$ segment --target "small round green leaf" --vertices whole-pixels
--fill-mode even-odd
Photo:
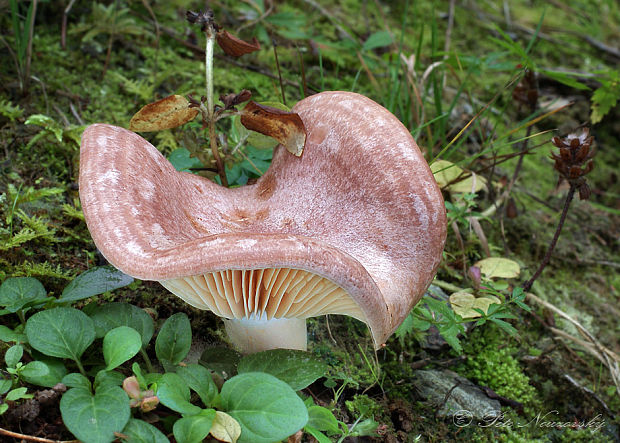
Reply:
[[[9,380],[0,378],[0,395],[2,395],[9,391],[12,385],[12,380]]]
[[[171,152],[171,153],[168,157],[169,162],[174,166],[177,171],[183,171],[190,172],[190,168],[200,168],[204,166],[197,157],[191,157],[191,153],[188,149],[184,148],[178,148]]]
[[[33,361],[28,363],[21,369],[20,373],[20,377],[29,382],[29,383],[41,385],[41,383],[37,383],[29,380],[39,381],[37,380],[44,380],[46,376],[50,375],[50,369],[47,364],[41,361]],[[62,377],[60,377],[59,382]]]
[[[326,364],[318,359],[310,353],[298,350],[280,349],[273,349],[249,355],[242,358],[238,366],[238,373],[255,372],[265,372],[272,375],[285,382],[295,391],[303,389],[324,375],[327,369]]]
[[[60,402],[60,408],[63,421],[66,427],[79,439],[87,443],[108,443],[116,439],[115,432],[121,432],[130,418],[129,398],[121,388],[116,386],[111,386],[100,390],[93,396],[89,391],[82,389],[71,389],[64,394]]]
[[[158,389],[156,394],[162,404],[171,409],[182,414],[193,415],[200,413],[202,409],[190,403],[190,399],[191,397],[188,385],[185,380],[175,373],[165,373],[160,379],[158,383]]]
[[[173,427],[173,433],[175,438],[178,443],[199,443],[203,441],[209,433],[216,415],[215,410],[203,410],[200,414],[182,418],[176,421]]]
[[[133,282],[133,278],[125,274],[111,266],[103,266],[89,269],[81,274],[69,283],[64,289],[58,302],[77,301],[125,286]]]
[[[21,387],[12,390],[8,392],[5,398],[5,400],[10,401],[16,401],[20,399],[28,398],[32,398],[32,395],[27,394],[27,388],[25,387]]]
[[[16,277],[6,279],[0,286],[0,306],[5,306],[8,311],[12,313],[19,311],[28,304],[45,301],[47,294],[45,289],[41,283],[37,279],[30,277]]]
[[[214,399],[218,392],[218,390],[212,378],[209,370],[202,366],[197,364],[191,364],[184,367],[182,366],[177,369],[177,373],[187,384],[187,385],[199,395],[204,405],[207,407],[211,406]]]
[[[44,354],[48,356],[78,360],[85,350],[94,340],[95,336],[94,325],[91,319],[84,313],[74,308],[57,308],[39,312],[30,317],[27,322],[25,331],[31,346]]]
[[[67,387],[72,388],[84,389],[90,392],[91,388],[91,383],[88,378],[80,373],[70,373],[62,378],[62,383],[66,385]]]
[[[237,367],[241,358],[241,354],[234,350],[223,346],[217,346],[215,347],[207,348],[202,354],[199,360],[200,364],[211,370],[224,376],[225,379],[237,374]]]
[[[22,333],[17,332],[3,325],[0,325],[0,341],[8,343],[13,342],[17,343],[20,342],[24,343],[27,341],[27,337]]]
[[[127,440],[127,443],[169,443],[169,441],[161,431],[154,426],[142,420],[134,419],[130,419],[122,433],[130,438]]]
[[[313,405],[308,408],[309,419],[307,425],[320,431],[326,431],[332,433],[338,433],[340,430],[338,425],[338,421],[330,410],[320,406]]]
[[[106,333],[115,328],[121,326],[128,326],[139,332],[142,340],[142,344],[144,347],[148,345],[154,333],[154,322],[150,315],[142,309],[136,306],[126,303],[113,302],[99,306],[90,316],[95,324],[96,338],[104,337]]]
[[[269,374],[256,372],[250,372],[237,375],[224,383],[221,392],[221,401],[222,409],[238,421],[241,426],[242,431],[239,443],[270,443],[281,440],[293,434],[305,426],[308,420],[308,412],[303,402],[288,384]]]
[[[5,354],[5,360],[6,366],[10,368],[14,368],[21,359],[23,355],[23,347],[20,345],[14,345],[7,350]]]
[[[155,345],[156,356],[160,361],[175,365],[182,361],[188,354],[191,344],[191,328],[189,320],[186,314],[182,313],[176,313],[167,319],[164,323],[157,337]]]
[[[121,373],[116,371],[103,369],[96,374],[95,379],[93,384],[95,391],[98,391],[109,386],[121,386],[125,378],[125,376]]]
[[[106,370],[112,370],[133,357],[138,353],[142,345],[141,335],[133,328],[126,326],[121,326],[109,331],[105,336],[103,340],[103,352],[106,365]]]

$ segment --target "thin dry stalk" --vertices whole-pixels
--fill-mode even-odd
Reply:
[[[620,397],[620,357],[612,351],[603,346],[587,329],[576,320],[552,304],[539,298],[531,293],[527,293],[527,299],[540,305],[550,310],[566,320],[573,324],[585,340],[580,339],[555,328],[549,328],[553,333],[561,337],[568,339],[581,346],[598,359],[608,368],[613,382],[617,389],[617,393]]]

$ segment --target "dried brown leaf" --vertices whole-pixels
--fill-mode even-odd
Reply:
[[[259,104],[251,100],[241,112],[241,123],[248,129],[271,137],[275,139],[281,144],[291,153],[297,156],[301,156],[305,145],[306,137],[306,129],[301,119],[298,114]]]
[[[189,107],[190,104],[185,97],[178,95],[173,95],[142,107],[133,117],[130,122],[129,129],[133,131],[148,132],[174,128],[182,125],[194,119],[198,113],[198,109]]]
[[[216,40],[218,44],[225,53],[230,56],[239,57],[246,54],[260,50],[260,45],[255,36],[251,42],[247,42],[234,36],[225,30],[220,30],[216,35]]]

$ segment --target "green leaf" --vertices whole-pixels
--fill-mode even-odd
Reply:
[[[462,353],[462,347],[458,338],[458,335],[464,331],[464,326],[454,323],[447,325],[438,325],[438,330],[441,335],[451,347],[459,353]]]
[[[133,282],[133,278],[125,274],[111,266],[103,266],[89,269],[81,274],[69,283],[64,289],[58,303],[70,301],[75,301],[84,299],[123,287]]]
[[[234,350],[226,347],[216,346],[217,347],[208,348],[203,352],[199,360],[200,364],[211,370],[224,376],[225,379],[237,374],[237,367],[241,358],[241,354]]]
[[[34,383],[29,380],[39,380],[43,379],[50,374],[50,369],[47,364],[41,361],[33,361],[28,363],[21,369],[20,373],[20,377],[29,382],[33,384],[41,385],[41,383]],[[63,378],[61,376],[58,382]]]
[[[377,436],[376,431],[379,425],[380,424],[370,418],[357,423],[351,430],[351,432],[349,435],[354,437],[357,436]]]
[[[0,378],[0,395],[2,395],[9,391],[12,385],[12,381],[7,379],[4,379]]]
[[[169,443],[169,441],[161,431],[154,426],[142,420],[134,419],[131,418],[121,433],[129,437],[126,443]]]
[[[8,368],[14,368],[21,359],[23,355],[23,347],[20,345],[14,345],[7,350],[5,354],[5,361]]]
[[[116,386],[121,386],[125,377],[121,372],[105,370],[105,369],[100,371],[96,374],[93,386],[96,392],[97,391],[107,387]]]
[[[142,345],[141,335],[135,330],[127,326],[120,326],[108,332],[103,339],[103,352],[106,365],[106,370],[114,369],[133,357],[138,353]]]
[[[112,329],[122,326],[127,326],[136,330],[140,334],[143,347],[146,347],[150,341],[154,333],[154,323],[152,318],[142,309],[136,306],[126,303],[113,302],[99,306],[90,316],[94,322],[96,335],[97,339],[103,337]]]
[[[212,378],[209,370],[202,366],[197,364],[191,364],[184,367],[182,366],[177,369],[177,373],[187,384],[187,385],[199,395],[204,405],[208,407],[212,405],[214,399],[218,393],[218,390]]]
[[[393,43],[393,39],[390,33],[386,31],[377,31],[369,36],[362,46],[362,50],[366,51],[381,47],[387,46]]]
[[[171,409],[182,414],[193,415],[200,413],[202,409],[190,403],[190,399],[191,397],[189,387],[185,380],[175,373],[165,373],[159,380],[157,392],[156,394],[162,404]]]
[[[178,443],[199,443],[203,441],[209,433],[216,415],[215,410],[203,410],[199,415],[196,415],[182,418],[176,421],[173,427],[173,434]]]
[[[7,343],[13,342],[17,343],[20,342],[24,343],[27,341],[27,337],[23,334],[16,332],[9,328],[3,325],[0,325],[0,341]]]
[[[239,443],[270,443],[284,439],[301,429],[308,422],[308,413],[305,405],[289,385],[273,376],[265,373],[251,372],[237,375],[224,383],[221,392],[221,401],[222,409],[238,421],[242,429]]]
[[[62,382],[64,384],[68,387],[71,388],[85,389],[85,390],[90,392],[91,388],[91,383],[88,378],[80,373],[70,373],[63,377]]]
[[[191,345],[191,328],[189,320],[186,314],[182,313],[176,313],[167,319],[164,323],[156,339],[155,348],[156,355],[160,362],[166,362],[175,365],[182,361],[188,353]]]
[[[77,361],[86,349],[94,340],[95,334],[93,321],[84,313],[74,308],[56,308],[36,313],[28,319],[25,330],[31,346],[46,355],[61,358],[69,358]]]
[[[5,306],[8,311],[12,313],[17,312],[27,305],[46,301],[47,295],[44,287],[37,279],[30,277],[15,277],[6,279],[0,286],[0,305]]]
[[[326,431],[332,433],[338,433],[340,430],[338,425],[338,421],[330,410],[320,406],[313,405],[308,408],[309,419],[307,425],[320,431]]]
[[[489,318],[489,320],[493,322],[506,332],[511,335],[516,335],[518,332],[513,326],[506,322],[497,318]]]
[[[177,171],[184,171],[188,172],[192,168],[200,168],[204,166],[198,158],[192,157],[190,151],[185,148],[178,148],[173,151],[168,157],[169,162],[174,166]]]
[[[285,382],[295,391],[300,390],[305,388],[324,375],[327,370],[327,365],[308,352],[298,350],[278,349],[273,349],[245,356],[241,360],[238,367],[238,373],[257,372],[264,372],[272,375]]]
[[[332,441],[331,439],[327,437],[327,436],[317,429],[309,425],[304,426],[304,430],[315,438],[318,442],[319,443],[331,443]]]
[[[130,417],[129,397],[120,387],[110,386],[97,392],[94,396],[89,392],[83,389],[71,389],[64,394],[60,402],[60,410],[64,424],[77,438],[87,443],[109,443],[116,439],[115,432],[122,432]]]
[[[31,398],[32,398],[32,395],[26,393],[28,388],[24,387],[20,387],[12,390],[7,393],[5,399],[7,401],[16,401],[20,399]]]

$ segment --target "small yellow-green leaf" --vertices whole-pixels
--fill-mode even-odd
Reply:
[[[464,318],[469,318],[472,314],[477,315],[477,313],[471,309],[474,305],[475,297],[473,294],[462,291],[454,293],[450,296],[450,303],[454,312]]]
[[[476,298],[474,302],[473,308],[482,310],[483,312],[488,313],[489,306],[492,304],[501,304],[501,301],[496,297],[491,295],[487,295],[482,297]]]
[[[519,276],[520,272],[520,268],[519,264],[512,260],[500,257],[490,257],[479,261],[475,264],[481,271],[484,276],[489,279],[498,278],[515,278]]]
[[[502,302],[496,297],[492,296],[488,296],[476,298],[473,294],[464,291],[460,291],[450,295],[450,301],[453,311],[463,318],[476,318],[481,316],[479,312],[478,312],[473,309],[480,309],[487,314],[490,304]]]
[[[463,193],[477,192],[483,189],[486,189],[486,180],[482,177],[478,175],[472,174],[465,178],[459,179],[464,170],[458,166],[446,160],[436,160],[431,166],[431,171],[433,172],[435,179],[440,187],[450,192]],[[458,179],[460,181],[454,181]]]
[[[174,128],[182,125],[194,119],[199,112],[197,108],[190,108],[188,100],[184,97],[179,95],[173,95],[142,107],[133,117],[130,122],[129,129],[133,131],[146,132],[157,131]]]
[[[211,428],[210,433],[213,437],[219,441],[230,443],[236,443],[241,434],[241,428],[238,422],[232,416],[220,411],[216,411],[216,415]]]

